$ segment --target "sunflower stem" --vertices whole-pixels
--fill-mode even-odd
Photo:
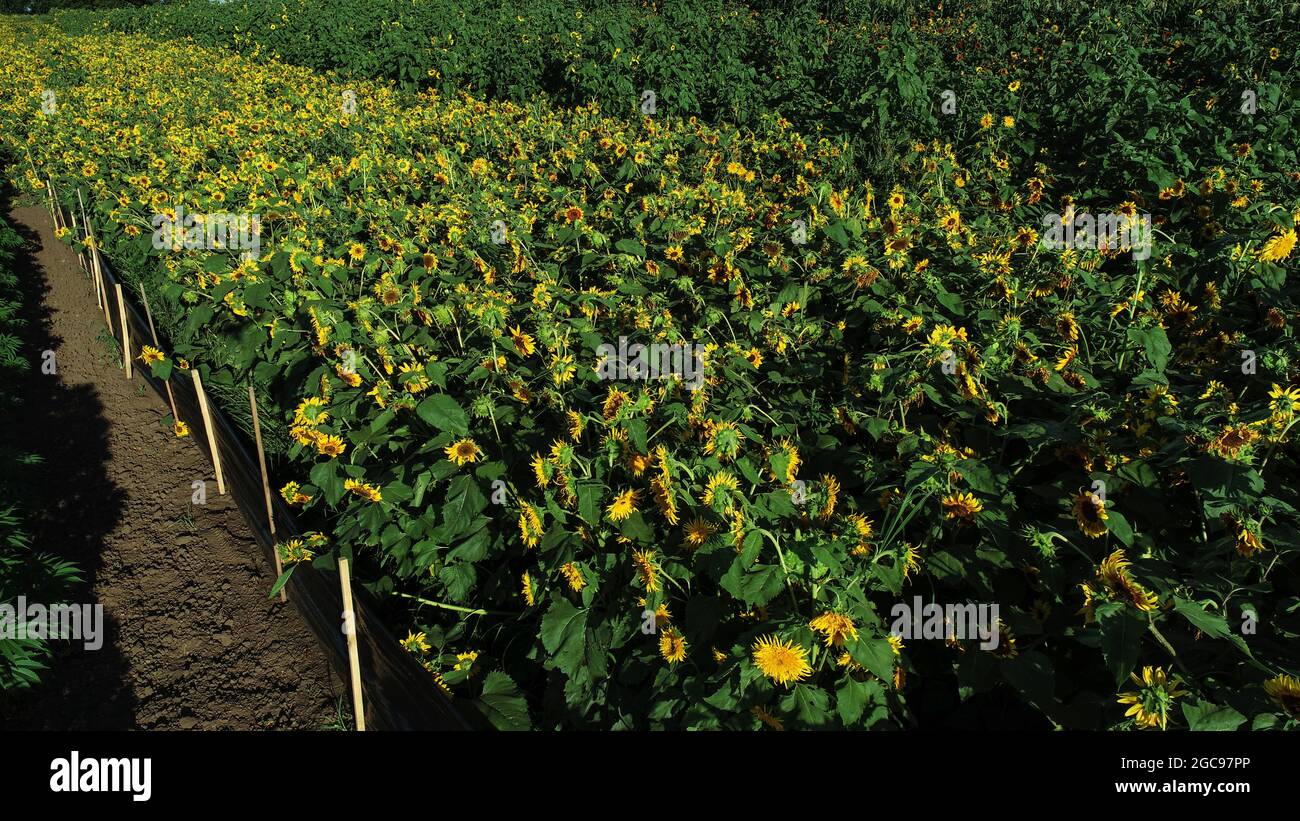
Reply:
[[[1150,632],[1169,654],[1174,664],[1190,679],[1196,678],[1184,665],[1172,646],[1159,630],[1156,626],[1153,618],[1149,617],[1148,626]]]
[[[397,596],[413,600],[426,605],[437,607],[442,609],[464,613],[468,615],[488,615],[513,616],[518,614],[511,611],[493,611],[464,607],[431,600],[410,594],[397,592]]]

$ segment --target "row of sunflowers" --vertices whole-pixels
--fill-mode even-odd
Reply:
[[[1053,156],[1019,115],[1038,75],[1009,76],[968,140],[908,139],[893,180],[861,179],[845,141],[797,131],[776,112],[746,131],[663,114],[614,119],[593,106],[565,109],[337,81],[297,67],[130,35],[71,37],[45,25],[0,22],[1,141],[14,187],[40,194],[48,177],[70,204],[82,190],[105,257],[149,291],[170,349],[140,352],[157,376],[196,367],[218,395],[252,384],[280,414],[282,493],[318,532],[280,548],[288,565],[351,557],[374,591],[390,595],[405,643],[447,692],[503,727],[673,728],[979,726],[995,716],[1025,727],[1284,727],[1300,717],[1294,648],[1298,606],[1294,423],[1300,418],[1295,291],[1287,282],[1300,214],[1294,104],[1263,98],[1259,129],[1204,101],[1232,94],[1228,74],[1194,93],[1204,122],[1183,139],[1181,165],[1115,184],[1109,158]],[[181,214],[258,214],[257,252],[156,243],[157,225]],[[1132,244],[1045,244],[1057,223],[1086,213],[1151,224],[1149,257]],[[621,342],[685,348],[702,378],[640,379],[613,361]],[[914,608],[995,605],[979,635],[941,626],[903,635]]]

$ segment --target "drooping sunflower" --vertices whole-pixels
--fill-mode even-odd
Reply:
[[[712,507],[717,500],[729,500],[729,494],[738,491],[739,484],[737,478],[728,471],[718,471],[711,475],[706,484],[703,500],[705,505]]]
[[[1239,555],[1249,558],[1257,553],[1266,549],[1259,534],[1259,525],[1247,519],[1226,513],[1221,516],[1234,537],[1234,546]]]
[[[540,454],[534,454],[530,462],[534,475],[535,483],[540,489],[548,486],[550,482],[550,475],[553,469],[550,463]]]
[[[753,645],[752,652],[753,662],[765,676],[780,685],[788,685],[807,677],[813,671],[806,659],[807,652],[803,647],[774,636],[769,635],[761,638]]]
[[[532,336],[524,332],[520,326],[517,325],[509,331],[512,343],[517,351],[522,356],[528,356],[535,352],[535,344]]]
[[[638,574],[648,593],[653,593],[659,590],[658,568],[653,550],[636,550],[632,556],[633,562]]]
[[[403,648],[413,653],[428,652],[431,648],[426,635],[423,631],[417,632],[408,630],[408,636],[400,642]]]
[[[1114,598],[1130,604],[1144,612],[1153,611],[1158,605],[1158,597],[1133,579],[1129,571],[1131,564],[1123,549],[1117,549],[1104,559],[1099,567],[1097,575]]]
[[[347,479],[344,484],[345,490],[359,497],[374,503],[382,501],[382,493],[380,488],[368,484],[355,479]]]
[[[581,570],[576,564],[569,562],[561,567],[561,571],[572,592],[580,592],[587,584]]]
[[[298,482],[290,481],[281,488],[280,493],[287,504],[295,506],[305,504],[311,501],[312,497],[306,494],[301,491],[301,486]]]
[[[687,645],[685,639],[677,629],[670,627],[662,632],[659,643],[660,653],[663,659],[670,664],[676,664],[686,659],[687,651]]]
[[[1300,678],[1283,674],[1268,680],[1264,683],[1265,692],[1278,706],[1281,710],[1293,718],[1300,719]]]
[[[529,572],[525,571],[522,575],[521,581],[522,587],[522,594],[527,605],[531,607],[535,605],[536,598],[532,580]]]
[[[1181,687],[1182,681],[1177,677],[1169,678],[1162,667],[1144,666],[1141,679],[1135,673],[1131,674],[1131,680],[1138,686],[1138,690],[1121,693],[1116,701],[1122,705],[1130,705],[1124,717],[1132,716],[1137,727],[1144,729],[1159,727],[1162,731],[1167,728],[1169,714],[1174,705],[1174,700],[1188,692]]]
[[[607,513],[610,520],[614,522],[621,522],[638,510],[637,505],[638,491],[634,489],[628,489],[617,494],[614,500],[607,508]]]
[[[944,497],[941,502],[947,518],[952,519],[971,519],[983,509],[982,503],[969,492],[957,492]]]
[[[552,356],[551,367],[552,378],[555,385],[561,386],[572,380],[576,374],[576,366],[572,355],[566,355],[562,356]]]
[[[1271,399],[1269,406],[1271,411],[1275,414],[1289,418],[1300,411],[1300,389],[1293,387],[1283,387],[1275,383],[1273,383],[1269,395]]]
[[[294,538],[277,545],[276,549],[282,563],[287,566],[310,560],[313,556],[313,552],[307,547],[301,539]]]
[[[535,507],[527,502],[521,502],[521,511],[518,521],[518,525],[522,539],[527,547],[535,547],[543,533],[542,520]]]
[[[1106,523],[1108,516],[1105,506],[1100,497],[1090,491],[1080,490],[1072,499],[1072,512],[1082,532],[1090,538],[1098,538],[1106,534],[1108,529]]]
[[[859,635],[852,619],[844,614],[828,611],[812,619],[809,624],[812,629],[824,636],[826,647],[843,647],[846,638],[856,639]]]
[[[1274,236],[1265,242],[1259,254],[1260,260],[1268,262],[1278,262],[1289,256],[1297,242],[1297,233],[1295,229],[1290,230]]]
[[[823,474],[821,478],[826,495],[826,499],[821,509],[819,510],[818,517],[823,520],[829,519],[833,514],[837,504],[841,487],[837,478],[830,474]]]

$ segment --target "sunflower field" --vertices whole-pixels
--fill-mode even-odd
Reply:
[[[195,368],[235,417],[248,384],[258,391],[281,492],[316,533],[280,546],[283,559],[329,569],[347,555],[420,662],[455,700],[504,728],[669,729],[861,728],[1288,729],[1300,722],[1300,502],[1295,426],[1300,420],[1300,295],[1292,281],[1300,206],[1295,16],[1287,6],[1200,4],[833,4],[789,20],[780,4],[669,4],[532,2],[539,32],[572,27],[574,51],[557,71],[547,38],[498,61],[505,5],[477,17],[477,37],[402,35],[418,72],[397,77],[340,46],[298,60],[265,20],[228,37],[200,15],[273,15],[280,4],[251,2],[63,15],[59,23],[0,20],[0,148],[12,187],[42,197],[48,177],[66,198],[82,190],[106,258],[147,293],[170,349],[149,364],[161,379]],[[182,212],[259,214],[259,252],[157,246],[157,221]],[[621,341],[695,349],[702,378],[611,379],[608,349]],[[990,642],[942,629],[901,636],[896,608],[996,605]],[[1054,244],[1054,227],[1084,213],[1151,227],[1145,243]],[[347,6],[287,17],[347,39]],[[663,17],[739,32],[712,51]],[[707,88],[710,70],[744,78]],[[660,38],[641,54],[638,24]]]

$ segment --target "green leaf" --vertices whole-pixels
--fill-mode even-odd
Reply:
[[[1098,617],[1103,655],[1117,687],[1123,683],[1136,666],[1139,656],[1142,637],[1147,627],[1146,620],[1135,614],[1128,606],[1122,606],[1108,610],[1103,614],[1099,608]]]
[[[344,493],[344,483],[338,476],[338,463],[334,460],[319,463],[313,467],[309,473],[309,477],[312,483],[324,492],[327,500],[331,504],[338,504]]]
[[[297,564],[291,565],[282,572],[272,587],[267,598],[274,598],[287,583],[297,566]]]
[[[620,239],[614,243],[616,249],[624,253],[632,255],[643,259],[646,255],[645,247],[640,243],[634,240],[628,239]]]
[[[173,363],[171,359],[166,358],[160,361],[154,362],[150,365],[152,376],[160,380],[168,380],[173,370]]]
[[[467,531],[471,523],[486,507],[488,502],[473,477],[462,474],[451,481],[442,511],[443,520],[447,527],[446,538],[453,538]]]
[[[1230,706],[1214,704],[1196,699],[1182,701],[1181,708],[1189,729],[1196,731],[1235,731],[1246,721],[1246,717]]]
[[[555,597],[541,624],[540,637],[555,666],[567,675],[573,675],[584,662],[586,645],[586,631],[589,610],[575,608],[567,599]]]
[[[850,728],[854,727],[861,718],[867,704],[869,693],[868,683],[864,681],[858,681],[850,677],[846,677],[841,687],[837,690],[836,699],[836,710],[844,725]]]
[[[1141,346],[1148,360],[1156,372],[1163,372],[1167,364],[1172,347],[1164,328],[1155,327],[1143,329],[1129,328],[1128,335],[1130,342]]]
[[[827,692],[819,688],[803,684],[796,684],[792,692],[783,700],[781,705],[782,709],[797,715],[801,722],[809,726],[815,727],[825,725],[829,720],[829,698]]]
[[[506,731],[521,730],[528,730],[532,727],[526,701],[517,685],[507,674],[499,671],[492,671],[487,674],[484,680],[483,690],[476,702],[487,719],[497,729]]]
[[[891,681],[893,675],[894,655],[892,646],[886,638],[860,638],[849,640],[845,645],[852,659],[874,675],[884,681]]]
[[[578,508],[579,516],[587,523],[593,525],[599,524],[600,518],[600,509],[599,505],[601,486],[593,483],[576,483],[575,492],[578,498]]]
[[[451,433],[457,436],[468,436],[468,416],[461,406],[451,396],[444,394],[436,394],[425,399],[417,406],[416,411],[420,418],[437,428]]]
[[[1231,634],[1226,621],[1222,616],[1208,612],[1199,603],[1179,597],[1174,597],[1175,611],[1183,616],[1197,628],[1207,635],[1218,638],[1226,638]]]
[[[744,565],[743,557],[738,556],[720,582],[722,587],[738,599],[750,605],[764,605],[777,595],[782,589],[784,578],[783,572],[779,566],[771,565],[758,565],[747,570]]]

